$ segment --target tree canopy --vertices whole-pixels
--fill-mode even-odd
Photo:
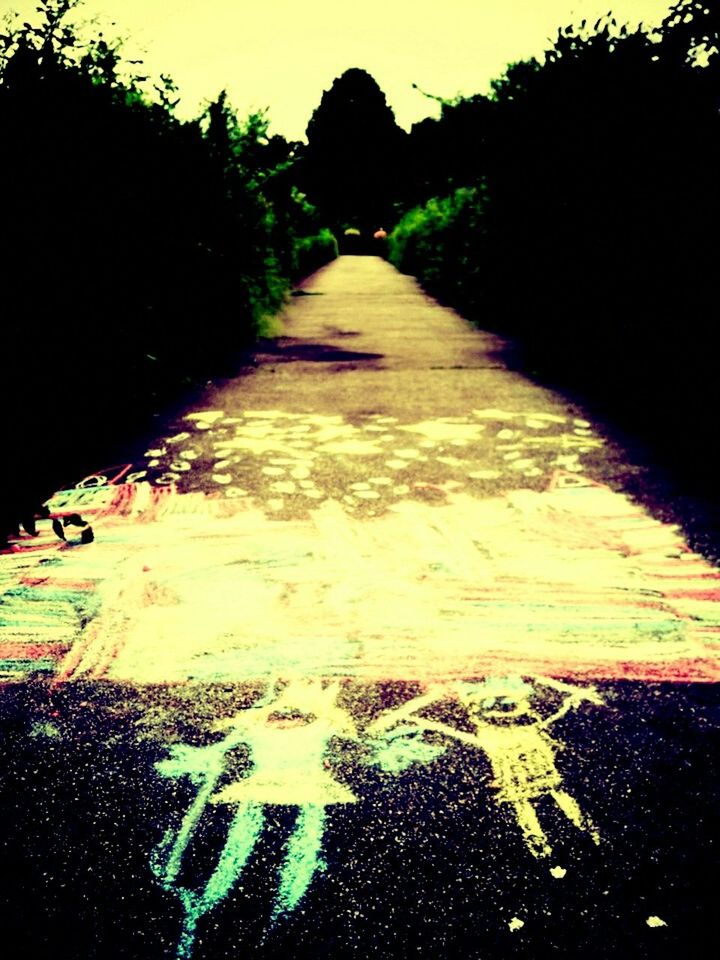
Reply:
[[[406,134],[398,125],[384,94],[372,76],[363,69],[353,68],[344,72],[323,95],[309,122],[306,133],[308,144],[304,161],[305,186],[310,197],[330,224],[338,229],[349,226],[372,230],[392,220],[398,192]]]

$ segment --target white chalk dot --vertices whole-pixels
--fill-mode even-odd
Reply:
[[[284,493],[293,493],[296,488],[294,481],[278,481],[271,484],[271,489],[277,492]]]
[[[245,490],[236,486],[229,486],[225,488],[225,496],[229,498],[236,498],[248,496],[248,492]]]
[[[470,472],[466,475],[473,479],[481,479],[488,480],[500,478],[500,472],[496,470],[486,469],[484,470],[479,470]]]

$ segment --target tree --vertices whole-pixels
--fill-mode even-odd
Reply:
[[[307,127],[308,145],[303,162],[304,188],[323,216],[337,231],[349,225],[369,232],[394,220],[395,203],[399,195],[406,134],[398,125],[382,91],[375,80],[364,70],[353,67],[340,76],[324,94]]]

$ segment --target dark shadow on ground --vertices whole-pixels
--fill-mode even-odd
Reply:
[[[335,346],[327,344],[308,342],[299,338],[287,337],[281,337],[273,339],[260,339],[253,351],[256,361],[261,361],[266,358],[270,359],[274,362],[284,362],[301,361],[306,362],[373,361],[383,359],[384,354],[356,351],[350,351],[339,349]]]
[[[93,396],[83,412],[82,422],[62,409],[55,411],[48,407],[43,414],[28,411],[5,427],[3,438],[3,470],[0,476],[0,545],[5,535],[13,533],[19,523],[32,517],[42,503],[59,490],[67,488],[108,465],[135,462],[149,440],[157,434],[158,428],[200,397],[207,383],[187,384],[176,389],[173,397],[153,398],[135,392],[136,386],[129,380],[122,397]],[[242,364],[238,356],[237,368]]]
[[[695,382],[692,371],[667,370],[664,376],[652,362],[634,378],[622,367],[601,369],[589,362],[580,368],[576,357],[559,349],[554,354],[525,346],[519,341],[510,341],[498,356],[510,368],[542,387],[558,393],[583,409],[587,417],[610,442],[626,451],[627,460],[642,469],[624,474],[617,486],[663,521],[679,524],[690,546],[713,562],[720,563],[720,502],[717,473],[712,463],[713,439],[717,432],[715,423],[717,403],[710,404],[708,384]]]
[[[62,421],[53,420],[53,411],[42,415],[26,411],[21,424],[13,422],[5,431],[5,461],[0,483],[0,544],[18,529],[18,524],[29,519],[54,492],[72,486],[110,463],[138,463],[142,452],[164,423],[176,418],[179,412],[197,403],[209,383],[219,385],[250,374],[263,362],[276,363],[303,362],[337,364],[332,370],[338,372],[361,365],[373,365],[383,359],[384,354],[344,350],[330,344],[308,342],[292,337],[261,338],[228,361],[212,380],[177,386],[170,396],[152,398],[139,393],[134,383],[128,381],[122,398],[95,396],[85,409],[83,426],[67,426],[64,412]],[[356,332],[339,330],[330,332],[340,337],[351,336]]]

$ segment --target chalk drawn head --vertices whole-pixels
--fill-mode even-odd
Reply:
[[[289,709],[287,710],[275,710],[268,714],[266,720],[266,724],[277,729],[287,729],[309,725],[317,720],[317,716],[312,713],[304,713],[296,709]]]
[[[329,727],[337,735],[347,734],[354,738],[356,734],[355,726],[350,715],[335,703],[341,688],[339,682],[327,682],[320,679],[294,679],[287,681],[279,681],[272,692],[256,706],[242,711],[234,717],[214,723],[215,729],[222,729],[235,724],[277,730],[291,729],[314,726],[319,723],[324,727]]]
[[[471,718],[477,722],[510,722],[528,714],[532,710],[530,700],[534,691],[532,686],[519,677],[489,677],[477,683],[462,683],[458,689],[458,696]]]

